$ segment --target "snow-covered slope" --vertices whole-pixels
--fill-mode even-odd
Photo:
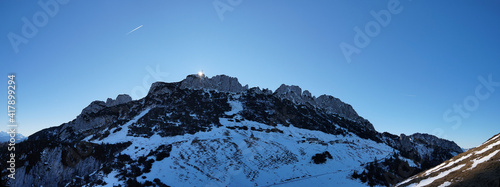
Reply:
[[[280,125],[273,127],[253,121],[232,121],[242,117],[236,114],[233,118],[220,118],[221,126],[206,132],[168,137],[162,137],[156,134],[147,138],[142,137],[130,138],[123,133],[118,136],[111,136],[99,141],[93,141],[93,143],[116,143],[116,140],[125,141],[132,140],[132,144],[120,153],[129,156],[131,162],[141,157],[147,160],[156,160],[152,164],[151,171],[143,173],[137,177],[137,181],[143,183],[159,178],[164,183],[171,186],[202,186],[206,184],[210,186],[272,186],[280,184],[305,184],[359,186],[366,186],[356,180],[348,180],[351,173],[355,170],[362,170],[361,164],[392,155],[393,149],[387,145],[360,138],[352,134],[345,136],[333,135],[318,131],[305,130],[291,126],[287,127]],[[158,149],[162,144],[171,147],[170,156],[159,161],[156,156],[147,154]],[[328,158],[324,164],[315,164],[311,158],[316,154],[326,152],[331,153],[332,159]],[[108,184],[113,184],[109,181],[116,181],[115,176],[97,172]],[[269,129],[276,132],[267,132]],[[117,169],[119,173],[124,171]]]
[[[500,186],[500,134],[497,134],[480,146],[469,150],[441,164],[406,180],[396,186],[479,186]]]
[[[115,186],[285,186],[303,186],[307,185],[338,186],[390,185],[402,181],[407,177],[434,166],[462,152],[455,143],[424,134],[402,135],[398,136],[387,133],[378,133],[369,121],[359,116],[351,106],[331,96],[321,96],[317,98],[295,86],[282,85],[274,92],[264,89],[243,87],[235,78],[222,75],[210,78],[203,76],[189,75],[184,81],[172,83],[155,82],[146,97],[139,100],[131,100],[127,95],[120,95],[114,100],[94,101],[73,121],[37,132],[18,145],[19,157],[16,167],[16,178],[11,186]],[[2,171],[2,179],[6,179],[7,172]],[[6,160],[5,154],[0,154],[1,159]]]

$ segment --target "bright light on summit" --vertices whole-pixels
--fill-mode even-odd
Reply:
[[[203,71],[199,71],[198,74],[199,77],[203,77],[204,76]]]

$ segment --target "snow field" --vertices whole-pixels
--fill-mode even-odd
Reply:
[[[156,134],[148,138],[127,136],[128,127],[150,111],[146,109],[130,121],[123,125],[121,130],[112,134],[100,141],[92,141],[96,143],[115,143],[131,141],[131,145],[120,153],[129,155],[134,160],[147,155],[162,145],[172,144],[170,156],[160,161],[154,161],[150,173],[144,173],[135,179],[140,182],[151,181],[157,178],[167,185],[174,186],[270,186],[278,185],[293,186],[315,185],[356,186],[366,186],[358,181],[350,179],[353,170],[363,170],[362,164],[392,155],[395,150],[387,145],[360,138],[353,134],[345,136],[327,134],[322,132],[297,128],[293,126],[286,127],[280,124],[274,127],[260,123],[246,120],[239,122],[230,121],[226,118],[219,118],[222,127],[214,127],[211,131],[170,137],[162,137]],[[327,151],[332,155],[332,159],[327,159],[325,164],[314,164],[311,160],[313,155]],[[237,113],[243,109],[242,104],[238,101],[228,101],[232,109],[225,114],[240,117]],[[108,184],[116,183],[116,176],[113,172],[104,177]],[[276,128],[284,132],[282,133],[250,130],[252,126],[256,129],[269,129]],[[229,129],[225,127],[246,126],[249,130]],[[155,159],[155,156],[151,156],[146,159]]]

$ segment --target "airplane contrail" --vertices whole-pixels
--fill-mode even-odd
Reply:
[[[126,34],[127,35],[128,35],[133,32],[141,28],[143,25],[141,25],[137,27]]]

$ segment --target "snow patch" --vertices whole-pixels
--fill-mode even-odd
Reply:
[[[477,151],[474,153],[478,155],[483,153],[498,145],[500,145],[500,141],[498,141],[496,142],[491,144],[479,151]]]
[[[113,171],[110,172],[107,176],[103,178],[103,181],[106,182],[106,185],[103,186],[107,187],[120,186],[121,186],[125,185],[115,177],[119,174],[118,171],[113,170]]]
[[[493,152],[486,156],[482,158],[476,159],[473,160],[473,164],[472,165],[470,169],[469,167],[469,170],[474,168],[478,165],[484,162],[489,160],[499,152],[500,150],[497,150]]]
[[[420,167],[418,166],[417,165],[413,160],[400,156],[399,157],[400,159],[406,162],[407,162],[410,167]]]
[[[224,113],[227,115],[232,115],[237,113],[243,110],[243,106],[241,102],[236,100],[237,101],[228,101],[228,102],[230,105],[232,109],[230,110],[232,111],[228,111]]]
[[[445,182],[439,186],[437,187],[446,187],[452,184],[453,183],[447,181]]]
[[[500,137],[500,134],[497,134],[497,135],[490,139],[484,143],[482,144],[488,144],[489,142],[494,140]]]
[[[94,143],[105,143],[114,144],[124,142],[131,141],[132,137],[127,137],[128,129],[129,131],[129,126],[135,123],[146,114],[150,111],[150,108],[149,108],[145,110],[138,115],[134,117],[134,118],[123,125],[121,130],[117,132],[111,134],[107,137],[100,141],[99,140],[91,141]],[[115,128],[114,128],[110,130],[112,133]]]
[[[440,165],[433,167],[435,168],[430,169],[425,172],[425,176],[429,175],[429,174],[438,170],[442,168],[441,167],[445,165],[447,163],[442,162],[444,163],[441,163]]]
[[[160,145],[167,144],[172,144],[171,156],[159,161],[154,162],[150,172],[136,178],[140,182],[151,181],[157,177],[164,183],[171,186],[306,186],[310,185],[327,186],[367,186],[357,180],[350,180],[349,177],[353,171],[363,169],[361,164],[392,155],[394,150],[387,145],[360,138],[355,135],[349,136],[333,135],[322,132],[298,128],[291,125],[287,127],[280,124],[274,127],[257,122],[244,120],[240,122],[230,121],[226,118],[219,118],[222,127],[216,127],[207,132],[199,132],[193,135],[188,134],[171,137],[161,137],[154,135],[151,139],[139,138],[132,140],[133,144],[123,151],[122,154],[129,154],[133,159],[146,154]],[[329,151],[334,158],[328,160],[323,164],[315,164],[310,160],[315,154]],[[251,127],[266,129],[276,128],[284,132],[251,131]],[[232,126],[246,126],[249,130],[225,128]],[[200,153],[200,149],[212,150]],[[143,146],[144,150],[134,149]]]
[[[472,153],[469,154],[460,158],[456,160],[451,161],[451,159],[449,163],[442,167],[433,169],[432,173],[434,171],[436,171],[440,169],[448,168],[449,167],[466,159],[473,155]],[[430,171],[428,171],[427,173],[426,171],[426,175],[430,174]]]
[[[417,184],[412,184],[408,186],[417,187],[425,186],[430,184],[436,180],[446,176],[451,173],[460,169],[466,165],[464,164],[457,166],[449,170],[442,172],[436,176],[432,177],[422,180]]]

